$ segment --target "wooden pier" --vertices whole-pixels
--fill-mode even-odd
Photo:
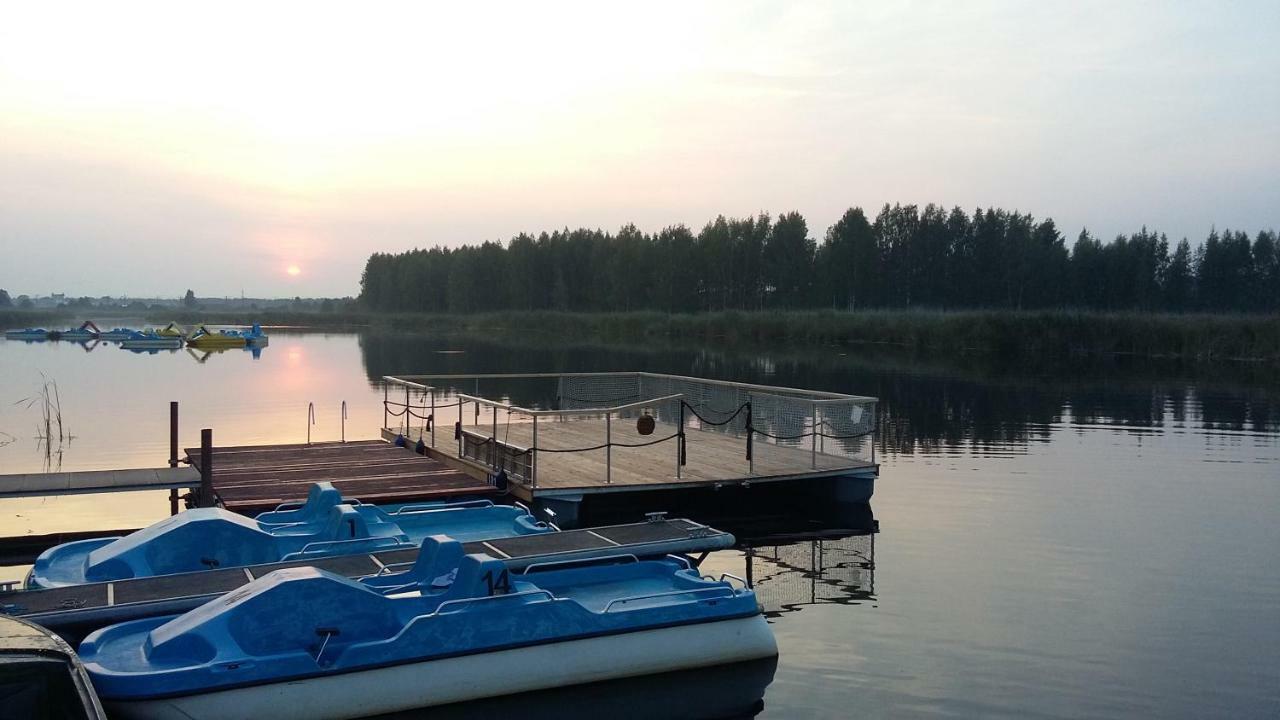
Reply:
[[[747,461],[744,438],[720,433],[689,432],[686,438],[685,464],[680,467],[673,443],[637,448],[624,446],[620,443],[637,444],[645,438],[636,433],[634,425],[616,421],[609,434],[619,443],[608,452],[603,448],[577,452],[544,449],[538,458],[538,484],[517,483],[512,491],[523,499],[580,492],[607,493],[665,489],[713,484],[758,483],[831,476],[858,471],[875,471],[875,463],[813,451],[807,447],[757,444],[753,449],[754,459]],[[605,434],[599,421],[567,419],[541,431],[545,435],[554,432],[557,443],[564,448],[591,448],[603,443]],[[534,443],[532,423],[518,422],[499,429],[498,446],[524,453]],[[447,457],[488,465],[483,448],[470,457],[466,450],[439,444],[438,449]],[[403,432],[410,443],[430,443],[430,433],[412,427],[406,431],[383,431],[385,439],[392,441]],[[671,423],[655,422],[652,437],[674,437],[678,428]],[[488,440],[489,433],[476,434],[478,426],[469,424],[463,430],[482,444]]]
[[[0,475],[0,498],[7,498],[139,491],[165,489],[188,489],[198,487],[200,483],[199,473],[193,468],[187,467],[158,468]]]
[[[304,500],[312,483],[330,481],[347,497],[375,503],[398,503],[491,495],[499,491],[479,476],[380,440],[339,443],[293,444],[261,446],[216,447],[212,449],[213,493],[226,509],[250,515],[269,510],[284,502]],[[187,462],[199,468],[201,448],[188,448]]]
[[[458,466],[508,477],[511,493],[562,524],[575,524],[584,499],[611,496],[619,503],[626,494],[653,493],[668,497],[677,492],[790,483],[836,489],[837,500],[857,503],[869,500],[878,468],[874,458],[875,398],[651,373],[611,373],[384,377],[384,439],[421,443],[429,455]],[[521,382],[540,384],[549,402],[525,408],[503,399]],[[488,397],[480,391],[482,383],[496,389]]]

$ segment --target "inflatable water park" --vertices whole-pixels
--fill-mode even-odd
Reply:
[[[28,328],[6,330],[4,336],[6,340],[29,342],[64,341],[84,344],[97,343],[113,343],[126,350],[153,353],[160,350],[178,350],[186,347],[208,352],[239,348],[251,349],[256,353],[269,344],[269,337],[258,323],[246,327],[213,329],[202,323],[188,330],[174,321],[161,328],[146,327],[142,328],[115,327],[104,331],[91,320],[86,320],[79,326],[62,329]]]

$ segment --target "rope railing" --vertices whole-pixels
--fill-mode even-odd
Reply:
[[[529,449],[539,452],[556,453],[584,452],[595,451],[611,447],[634,448],[646,447],[659,444],[680,437],[680,433],[678,432],[665,437],[642,443],[632,443],[608,442],[595,446],[583,448],[550,448],[542,447]]]
[[[415,411],[418,409],[427,409],[423,406],[411,405],[406,405],[402,403],[390,403],[385,406],[387,414],[392,417],[403,417],[406,413],[411,417],[424,420],[428,420],[433,417],[431,413],[423,414]],[[399,411],[390,410],[393,407],[399,407]]]
[[[860,433],[849,435],[835,435],[819,432],[810,431],[794,435],[775,435],[756,428],[750,428],[751,432],[773,439],[782,440],[790,440],[816,436],[818,437],[834,439],[854,439],[864,437],[871,435],[874,431],[870,430]]]
[[[720,421],[712,421],[705,418],[700,414],[692,404],[682,400],[682,404],[689,409],[692,414],[705,424],[713,426],[721,426],[726,425],[733,421],[737,416],[745,411],[750,411],[750,402],[744,403],[733,411],[732,415],[724,420]],[[729,411],[718,411],[714,409],[710,411],[724,413]]]
[[[676,440],[675,475],[678,479],[692,449],[689,429],[728,434],[745,441],[746,473],[755,474],[755,450],[813,439],[801,445],[813,458],[804,464],[830,463],[828,444],[837,458],[862,451],[844,442],[875,435],[875,398],[649,373],[551,373],[448,376],[384,377],[385,428],[395,420],[405,433],[417,430],[415,419],[423,422],[420,440],[436,447],[434,420],[443,408],[456,408],[455,436],[458,455],[490,465],[494,471],[515,469],[527,484],[538,487],[538,456],[605,452],[605,482],[611,482],[612,448],[631,449],[652,447]],[[509,400],[496,400],[479,396],[479,380],[491,378],[560,378],[552,408],[522,407]],[[655,438],[636,438],[625,427],[620,439],[616,422],[639,413],[677,427],[670,434]],[[532,441],[529,448],[507,443],[498,425],[504,422],[509,435],[513,421],[532,421]],[[560,422],[602,422],[601,435],[588,440],[579,431],[558,439]],[[414,382],[410,379],[430,381],[460,379],[476,380],[475,394]],[[546,445],[572,443],[571,437],[596,443],[586,446],[550,447]],[[387,386],[396,386],[405,393],[401,400],[392,400]],[[770,456],[771,469],[783,458],[791,459],[791,455]],[[528,443],[529,427],[516,434]],[[421,404],[412,402],[420,392]],[[691,415],[697,423],[685,422]]]
[[[841,435],[811,431],[793,435],[779,435],[770,433],[757,427],[754,422],[749,421],[743,429],[750,432],[774,439],[784,440],[799,439],[814,436],[836,439],[852,439],[866,436],[872,434],[873,430],[866,431],[849,435]],[[687,409],[704,424],[712,426],[723,426],[730,423],[744,412],[750,413],[751,403],[747,401],[733,411],[729,417],[721,421],[713,421],[706,418],[690,403],[682,401]],[[828,420],[823,420],[818,423],[818,427],[835,427]],[[726,413],[730,412],[712,409],[712,412]]]
[[[641,443],[607,442],[592,446],[568,448],[532,447],[518,452],[509,444],[501,443],[514,457],[534,452],[551,453],[572,453],[597,451],[612,447],[629,448],[647,447],[683,437],[683,431],[679,430],[668,436]],[[755,434],[775,440],[797,440],[810,437],[818,437],[838,440],[863,438],[874,433],[874,429],[852,434],[837,434],[812,430],[795,434],[775,434],[762,429],[749,419],[744,428],[749,434]],[[709,419],[699,412],[694,404],[681,400],[681,405],[702,423],[709,426],[718,427],[728,425],[745,412],[750,416],[751,403],[747,401],[732,411],[711,409],[714,413],[729,414],[727,418],[718,421]],[[391,406],[401,407],[400,412],[388,411],[395,418],[408,412],[413,417],[431,421],[433,416],[414,413],[411,406],[406,406],[402,403],[389,402]],[[482,440],[475,440],[476,444],[482,447],[491,442],[496,442],[495,438],[487,437]],[[832,423],[825,420],[818,422],[817,427],[833,427]],[[512,410],[521,410],[509,405]],[[463,426],[458,425],[459,432]]]

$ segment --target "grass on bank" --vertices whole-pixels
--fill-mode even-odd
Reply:
[[[672,315],[654,312],[602,313],[525,312],[458,314],[306,313],[293,312],[180,317],[183,322],[253,323],[331,328],[366,328],[389,331],[397,329],[432,332],[518,333],[550,333],[557,337],[606,341],[689,340],[712,343],[774,345],[781,344],[850,346],[867,343],[952,352],[998,353],[1010,356],[1029,356],[1049,353],[1114,354],[1206,360],[1231,359],[1280,361],[1280,316],[1239,315],[1111,313],[1064,311],[960,311],[875,310],[850,312],[825,311],[717,312]]]
[[[678,314],[652,312],[578,313],[544,311],[465,314],[396,314],[361,312],[255,311],[212,312],[176,311],[152,313],[145,319],[157,325],[173,320],[188,325],[198,323],[291,326],[339,330],[496,333],[549,333],[557,337],[611,341],[671,340],[769,346],[781,344],[851,346],[869,343],[943,352],[994,353],[1010,357],[1029,357],[1048,354],[1121,354],[1206,361],[1223,359],[1280,362],[1280,316],[1243,315],[1116,313],[1062,310],[1042,311],[946,311],[918,310],[717,312]],[[0,324],[10,327],[82,321],[63,312],[0,310]]]

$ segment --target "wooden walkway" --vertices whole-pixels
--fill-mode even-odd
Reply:
[[[247,514],[269,510],[283,502],[304,500],[312,483],[330,481],[347,497],[380,504],[410,502],[492,494],[498,490],[485,482],[441,462],[379,440],[305,445],[214,447],[212,461],[215,492],[227,509]],[[188,461],[199,467],[200,448],[187,448]]]
[[[139,491],[148,490],[197,487],[200,483],[199,473],[191,467],[61,472],[0,475],[0,498]]]

